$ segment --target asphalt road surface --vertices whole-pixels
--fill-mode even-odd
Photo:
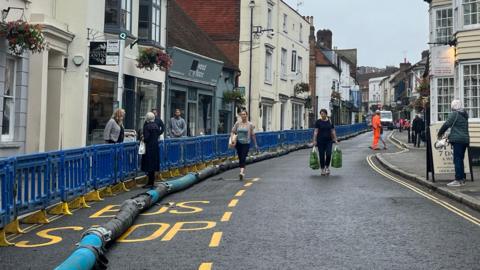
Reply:
[[[298,151],[283,157],[262,162],[247,167],[247,181],[238,181],[237,170],[227,172],[207,180],[187,190],[168,197],[137,220],[134,226],[108,249],[109,269],[366,269],[480,269],[480,225],[477,213],[440,197],[431,198],[431,193],[402,185],[402,179],[394,177],[389,178],[372,169],[366,157],[373,153],[368,147],[371,134],[365,134],[339,144],[343,151],[343,169],[332,169],[332,176],[325,177],[307,167],[309,150]],[[74,249],[83,231],[91,225],[101,224],[110,218],[122,201],[141,191],[136,189],[95,204],[91,208],[78,210],[71,217],[63,217],[11,240],[16,243],[16,247],[0,248],[0,269],[52,269],[64,260]],[[448,209],[438,201],[446,203],[454,208]],[[389,151],[394,148],[390,143]]]

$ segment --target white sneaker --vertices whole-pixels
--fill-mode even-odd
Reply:
[[[465,185],[465,181],[459,180],[455,180],[447,184],[447,186],[452,187],[458,187],[463,186]]]
[[[324,176],[326,175],[326,171],[325,168],[323,169],[321,169],[321,175]]]
[[[327,176],[330,175],[330,170],[327,166],[325,169],[325,173]]]

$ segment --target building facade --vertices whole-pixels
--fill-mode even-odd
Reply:
[[[369,97],[368,95],[369,107],[373,105],[383,105],[384,97],[384,93],[380,88],[380,83],[387,77],[377,77],[369,79],[369,92],[368,90]]]

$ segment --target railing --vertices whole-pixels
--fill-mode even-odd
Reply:
[[[68,202],[89,192],[129,180],[137,176],[140,168],[137,143],[131,143],[89,146],[84,148],[19,156],[0,160],[0,230],[21,215],[37,210],[41,210],[60,202]],[[159,142],[160,158],[160,167],[163,172],[181,169],[235,156],[235,150],[228,148],[229,135],[216,135],[189,138],[169,139]],[[313,129],[257,133],[258,144],[261,151],[267,151],[282,147],[304,145],[312,140]],[[344,137],[357,133],[367,129],[366,123],[336,127],[338,137]]]

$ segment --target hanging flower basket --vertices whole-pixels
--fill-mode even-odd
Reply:
[[[9,49],[13,54],[18,55],[23,54],[25,50],[29,50],[33,53],[38,53],[42,52],[45,48],[45,39],[41,31],[42,26],[37,24],[36,25],[32,25],[22,20],[18,20],[9,22],[0,26],[0,36],[6,38],[9,44]]]
[[[153,69],[157,68],[164,71],[169,69],[173,62],[168,54],[159,49],[153,48],[149,48],[145,49],[141,49],[139,52],[139,55],[137,59],[137,67],[141,69],[145,69],[148,71],[155,70]]]
[[[240,91],[236,91],[234,90],[232,91],[225,91],[223,94],[223,99],[225,103],[231,103],[233,102],[237,104],[238,105],[245,105],[246,101],[244,96],[242,95]]]
[[[301,94],[310,92],[309,85],[308,83],[303,83],[303,82],[301,83],[297,83],[294,87],[294,91],[295,95],[299,95]]]

